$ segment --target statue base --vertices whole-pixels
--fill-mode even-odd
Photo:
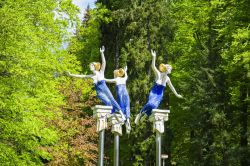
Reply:
[[[101,105],[97,105],[91,109],[93,109],[93,116],[96,120],[97,118],[97,132],[99,132],[107,128],[108,126],[107,120],[111,115],[112,106],[105,106]]]
[[[164,110],[154,109],[153,108],[152,113],[149,118],[150,121],[153,122],[153,131],[156,132],[156,138],[155,136],[156,144],[156,166],[161,166],[161,134],[164,133],[164,122],[168,120],[168,114],[171,112],[168,110]]]
[[[115,134],[116,132],[120,137],[122,134],[122,125],[125,123],[120,121],[123,121],[123,119],[121,115],[119,114],[117,114],[112,116],[110,122],[111,120],[112,127],[111,132]]]
[[[98,166],[103,166],[104,164],[103,160],[104,156],[104,144],[105,130],[108,126],[107,120],[110,116],[111,114],[112,106],[109,106],[97,105],[91,109],[93,109],[93,116],[96,120],[97,118],[97,131],[99,134],[99,138],[98,153],[99,151],[98,158]]]
[[[150,121],[153,122],[153,130],[154,132],[157,131],[162,134],[163,132],[164,134],[164,122],[167,121],[168,121],[168,115],[170,112],[170,110],[162,110],[158,109],[154,109],[153,108],[152,113],[149,118]]]

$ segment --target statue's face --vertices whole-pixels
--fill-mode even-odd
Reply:
[[[90,69],[93,73],[95,71],[95,67],[93,63],[90,63]]]
[[[167,66],[167,73],[170,74],[172,70],[172,67],[171,66]]]

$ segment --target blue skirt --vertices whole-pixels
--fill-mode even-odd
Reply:
[[[122,111],[126,118],[126,119],[130,118],[130,100],[129,95],[127,91],[126,86],[125,84],[121,84],[116,86],[116,91],[118,98],[118,103],[120,106]]]
[[[155,83],[153,87],[151,89],[148,99],[148,101],[144,106],[140,112],[142,113],[146,113],[148,116],[151,115],[153,109],[159,108],[158,107],[160,104],[163,98],[163,94],[165,89],[165,86]]]
[[[105,81],[103,80],[102,80],[95,83],[95,87],[97,95],[97,96],[104,104],[108,106],[112,106],[113,107],[112,112],[112,113],[117,112],[120,110],[121,110],[121,108],[117,102],[115,100],[112,94],[107,86]]]

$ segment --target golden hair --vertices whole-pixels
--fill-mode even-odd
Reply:
[[[160,72],[166,72],[167,70],[167,69],[166,65],[162,63],[162,64],[159,65],[159,68]]]
[[[95,70],[100,71],[101,68],[101,64],[98,62],[93,62],[93,64],[95,68]]]
[[[119,77],[123,77],[125,73],[124,69],[120,68],[118,71],[118,75]]]
[[[124,69],[121,68],[119,69],[114,70],[114,75],[117,77],[123,77],[125,73]]]

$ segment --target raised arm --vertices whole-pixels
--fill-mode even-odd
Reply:
[[[124,70],[125,72],[125,76],[123,77],[127,80],[128,79],[127,70],[127,66],[125,66]]]
[[[155,65],[156,57],[156,52],[152,50],[151,51],[152,58],[152,62],[151,66],[155,74],[157,80],[159,78],[160,74],[160,72],[158,70]]]
[[[169,77],[167,81],[168,85],[172,91],[175,95],[175,96],[179,98],[184,98],[182,96],[177,93],[174,87],[171,82],[170,78]]]
[[[94,75],[83,75],[71,74],[70,72],[66,72],[67,75],[72,77],[81,78],[90,78]]]
[[[105,78],[104,80],[109,83],[116,83],[116,79],[107,79]]]
[[[103,45],[101,49],[100,47],[101,58],[102,60],[101,69],[100,70],[104,73],[106,66],[106,62],[104,54],[105,48]]]

